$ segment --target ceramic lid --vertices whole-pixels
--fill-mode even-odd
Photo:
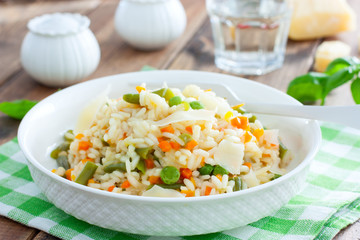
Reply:
[[[55,13],[51,14],[47,14],[31,19],[28,23],[28,28],[31,32],[43,35],[53,36],[74,34],[82,31],[88,28],[90,24],[90,20],[85,16],[79,14],[67,13]]]

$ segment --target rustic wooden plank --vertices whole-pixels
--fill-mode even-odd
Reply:
[[[46,233],[42,231],[41,231],[35,236],[36,237],[32,239],[35,240],[55,240],[60,239],[56,237]]]
[[[9,240],[28,239],[33,239],[33,238],[38,232],[38,230],[23,225],[10,220],[4,217],[0,216],[0,238],[3,239]]]
[[[94,9],[100,4],[101,0],[78,0],[76,1],[70,1],[64,2],[60,1],[46,2],[37,2],[17,4],[0,4],[0,49],[1,55],[0,62],[0,66],[6,66],[1,69],[0,74],[0,85],[10,77],[17,73],[21,69],[20,58],[20,50],[22,41],[27,32],[26,24],[33,17],[47,13],[60,12],[77,12],[83,14],[85,14]]]

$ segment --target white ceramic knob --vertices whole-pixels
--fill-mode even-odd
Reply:
[[[164,47],[182,34],[186,26],[186,15],[183,7],[179,0],[122,0],[119,4],[115,16],[115,27],[117,32],[123,39],[126,42],[135,48],[146,50],[152,50]]]
[[[48,14],[33,18],[27,25],[29,30],[23,41],[21,51],[21,61],[24,68],[35,80],[45,85],[55,87],[63,87],[68,86],[77,82],[94,72],[98,65],[100,60],[100,47],[94,35],[89,29],[90,21],[88,18],[79,14],[63,13],[55,13],[53,14]]]

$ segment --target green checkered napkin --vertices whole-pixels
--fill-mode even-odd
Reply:
[[[360,131],[342,126],[327,123],[322,125],[323,142],[320,150],[311,166],[305,188],[288,203],[272,216],[267,217],[243,227],[227,231],[199,236],[179,237],[169,239],[184,239],[188,240],[209,239],[287,239],[291,240],[320,239],[331,239],[343,228],[360,218]],[[47,200],[34,183],[29,172],[25,158],[20,150],[16,138],[0,147],[0,214],[29,226],[40,229],[53,235],[65,239],[159,239],[159,238],[122,233],[97,227],[76,219],[57,208]]]

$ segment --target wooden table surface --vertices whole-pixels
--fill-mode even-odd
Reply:
[[[214,66],[213,44],[210,23],[206,13],[205,0],[181,0],[187,14],[187,28],[182,36],[162,50],[150,52],[144,52],[133,49],[123,42],[119,36],[115,33],[113,19],[118,0],[26,0],[19,1],[9,0],[0,0],[0,102],[22,99],[40,100],[55,92],[57,88],[49,88],[35,82],[22,68],[20,62],[20,46],[27,31],[26,24],[33,17],[47,13],[58,12],[76,12],[88,16],[91,21],[91,28],[100,44],[101,50],[101,61],[96,71],[84,81],[104,76],[140,70],[145,64],[160,69],[186,69],[216,72],[223,72]],[[251,79],[268,85],[285,92],[289,82],[296,76],[306,73],[312,69],[316,47],[325,39],[319,39],[314,41],[288,42],[284,66],[280,69],[263,76],[244,76]],[[39,230],[22,225],[4,217],[0,217],[0,239],[58,239]],[[0,113],[0,145],[16,136],[19,121],[11,119]],[[354,104],[351,96],[349,83],[332,92],[327,99],[326,105],[350,105]],[[358,28],[356,32],[343,33],[328,39],[339,39],[351,45],[353,55],[358,56],[358,36],[360,25],[360,15],[358,21]],[[360,221],[358,221],[340,232],[334,239],[360,239]],[[356,12],[360,13],[360,2],[356,0],[348,0]]]

